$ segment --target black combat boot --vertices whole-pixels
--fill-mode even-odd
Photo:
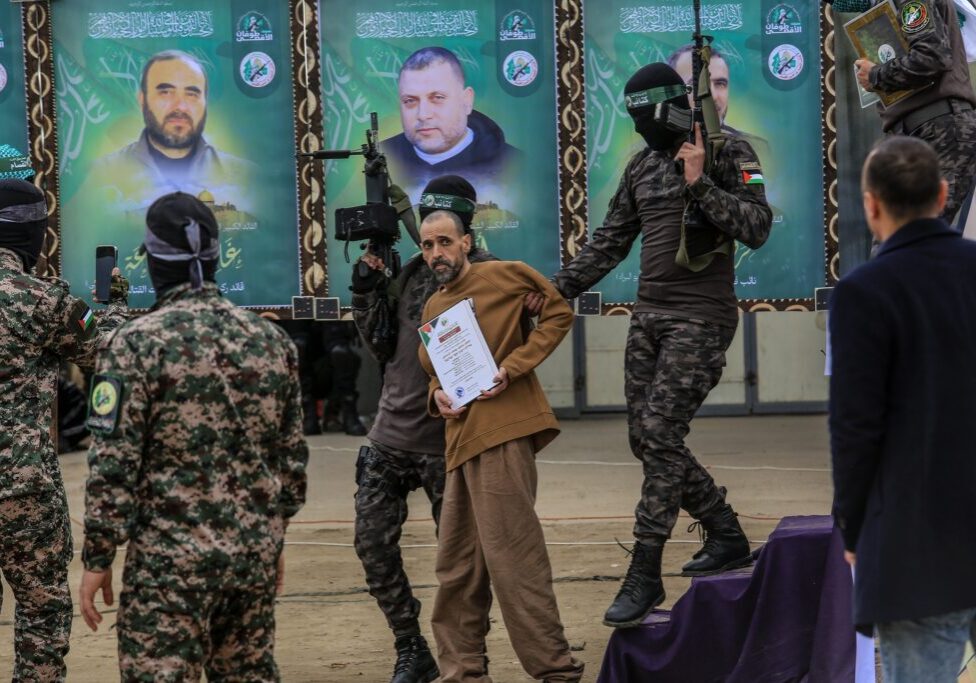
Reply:
[[[391,683],[429,683],[439,677],[439,670],[423,636],[418,634],[397,637],[395,644],[397,654],[397,658]]]
[[[728,504],[723,503],[716,511],[702,516],[701,520],[689,526],[689,532],[696,526],[700,526],[704,539],[704,545],[682,569],[682,576],[702,576],[715,574],[748,565],[752,560],[750,545],[737,519],[737,515]]]
[[[608,626],[619,628],[633,627],[639,625],[653,609],[664,601],[665,593],[661,578],[661,566],[664,538],[647,542],[636,541],[631,556],[631,562],[618,594],[605,614],[603,623]]]
[[[343,430],[347,435],[358,436],[366,436],[367,430],[360,418],[357,407],[357,396],[353,394],[344,396],[342,398],[340,413],[340,420]]]

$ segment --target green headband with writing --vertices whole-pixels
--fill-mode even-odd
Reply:
[[[628,110],[636,109],[654,105],[682,96],[686,96],[692,91],[689,85],[667,85],[627,94],[625,96],[625,102]]]
[[[420,207],[435,210],[444,210],[459,213],[465,213],[472,214],[476,211],[476,206],[474,202],[466,198],[453,195],[449,195],[432,193],[422,193],[420,201]]]
[[[22,155],[15,156],[0,156],[0,179],[7,179],[12,178],[27,179],[35,175],[30,158]]]

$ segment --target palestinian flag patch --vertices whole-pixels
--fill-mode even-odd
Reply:
[[[743,183],[746,185],[764,185],[765,183],[762,173],[758,170],[753,172],[742,170]]]
[[[83,301],[79,299],[75,299],[68,308],[62,320],[62,324],[72,336],[85,340],[91,339],[96,333],[95,316],[89,306]]]
[[[95,323],[95,317],[91,309],[87,308],[83,316],[77,321],[83,332],[88,332]]]

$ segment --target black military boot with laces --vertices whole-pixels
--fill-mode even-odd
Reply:
[[[688,528],[689,532],[697,526],[704,539],[704,545],[682,569],[682,576],[706,576],[745,566],[751,563],[752,559],[750,545],[730,505],[723,503],[716,511],[702,516],[701,521],[692,523]]]
[[[661,578],[661,565],[664,539],[649,541],[636,541],[631,555],[631,562],[618,594],[605,614],[603,623],[608,626],[619,628],[633,627],[639,625],[653,609],[664,601],[665,593]]]
[[[391,683],[429,683],[439,677],[439,671],[435,661],[423,636],[418,634],[397,637],[395,645],[397,653],[397,658]]]

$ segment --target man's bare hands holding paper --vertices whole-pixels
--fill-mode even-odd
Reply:
[[[485,400],[493,398],[497,396],[509,386],[508,372],[506,368],[500,367],[493,379],[497,384],[489,390],[483,390],[477,400]]]
[[[441,389],[437,389],[434,394],[434,399],[441,416],[446,419],[455,419],[461,416],[467,410],[465,405],[456,410],[452,406],[452,402],[449,396]]]

